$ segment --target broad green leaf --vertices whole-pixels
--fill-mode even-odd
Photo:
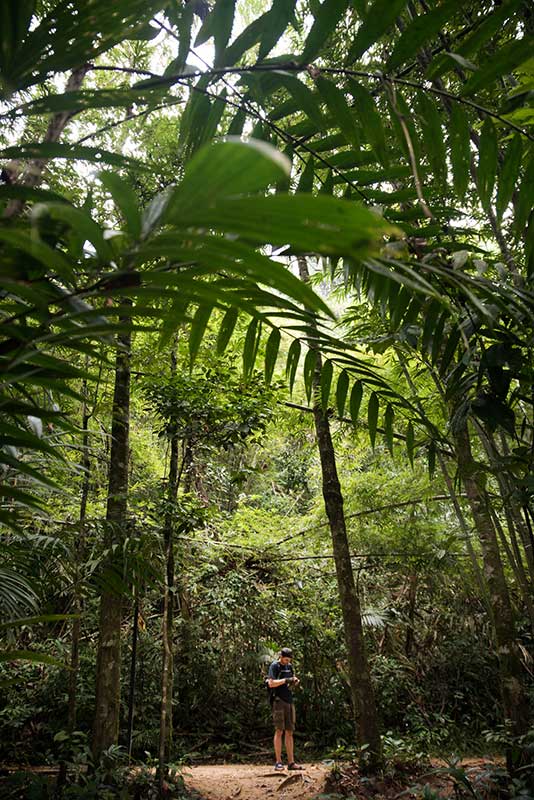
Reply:
[[[184,70],[190,50],[194,15],[195,9],[195,4],[191,2],[177,5],[179,9],[179,18],[177,23],[178,31],[178,54],[172,65],[172,71],[174,74],[179,73]]]
[[[332,196],[334,188],[333,173],[331,169],[328,169],[326,175],[326,177],[324,178],[320,187],[319,194],[324,195]]]
[[[409,422],[407,427],[406,438],[406,445],[407,453],[410,463],[413,469],[414,463],[414,453],[415,449],[414,432],[413,426],[411,422]]]
[[[461,336],[459,329],[456,327],[451,332],[448,338],[444,349],[439,360],[439,370],[441,375],[445,376],[456,353]]]
[[[475,26],[474,31],[462,40],[457,48],[457,52],[464,56],[476,55],[483,50],[484,45],[492,39],[496,33],[501,30],[506,22],[521,4],[524,0],[503,0],[500,4],[491,8],[484,18],[483,16]]]
[[[211,104],[210,97],[206,95],[206,91],[211,81],[211,76],[208,74],[204,74],[192,85],[188,101],[182,114],[178,137],[178,145],[185,151],[186,156],[191,152],[195,151],[203,140],[205,125],[210,114],[211,110]]]
[[[32,236],[21,230],[0,228],[0,240],[43,264],[52,274],[57,273],[67,284],[72,285],[75,281],[75,275],[74,266],[62,252],[52,248],[44,242]],[[26,277],[26,271],[24,271],[24,277]]]
[[[294,18],[296,0],[273,0],[272,5],[267,17],[261,38],[258,56],[259,61],[263,60],[277,43],[284,32],[288,24]]]
[[[304,194],[298,194],[293,196],[275,195],[264,197],[253,196],[245,198],[221,198],[220,202],[184,210],[177,218],[181,225],[211,227],[226,234],[231,233],[238,234],[248,241],[259,244],[286,245],[323,255],[360,257],[371,252],[378,244],[384,234],[397,231],[392,226],[369,210],[355,202],[321,195],[317,197]]]
[[[318,355],[317,350],[309,348],[306,354],[303,367],[303,375],[307,400],[309,403],[311,398]]]
[[[69,202],[69,200],[61,195],[55,192],[37,187],[32,187],[14,184],[8,184],[0,187],[0,202],[9,199],[19,199],[28,202],[32,201],[43,202]]]
[[[228,137],[241,136],[247,117],[245,110],[240,108],[232,119],[227,134]]]
[[[245,377],[249,377],[252,373],[257,356],[261,334],[261,324],[257,318],[253,318],[247,329],[243,352],[243,372]]]
[[[354,79],[348,80],[348,88],[354,99],[355,103],[355,110],[361,124],[361,129],[365,132],[367,139],[381,164],[386,168],[388,165],[388,157],[385,134],[381,116],[369,91]]]
[[[107,172],[102,172],[99,177],[102,183],[112,196],[116,207],[121,213],[126,223],[127,229],[131,236],[135,239],[141,238],[141,215],[138,206],[137,198],[130,184],[115,173]]]
[[[22,626],[40,624],[79,618],[79,615],[73,614],[44,614],[28,617],[14,619],[0,624],[0,630],[8,630],[8,629]]]
[[[321,407],[324,413],[327,410],[330,396],[330,392],[333,374],[333,368],[332,363],[329,359],[324,361],[321,368],[320,381],[320,395]]]
[[[378,418],[379,408],[379,401],[376,392],[372,392],[369,399],[367,419],[368,421],[369,435],[372,448],[374,449],[376,438]]]
[[[437,108],[434,100],[429,97],[426,93],[420,92],[417,98],[417,107],[419,112],[418,121],[421,127],[425,151],[431,168],[435,178],[439,181],[445,181],[447,173],[446,154],[446,150],[442,125],[441,116]]]
[[[442,310],[441,304],[434,300],[432,300],[424,315],[424,322],[421,345],[424,352],[431,352],[432,345],[436,321]]]
[[[71,669],[68,665],[61,661],[49,655],[32,651],[24,650],[5,650],[0,652],[0,662],[18,661],[19,660],[35,663],[39,663],[59,667],[65,669]]]
[[[212,306],[204,306],[200,305],[197,309],[192,321],[188,339],[188,344],[190,360],[190,367],[192,367],[197,355],[210,318],[213,310]]]
[[[387,61],[385,67],[385,72],[391,72],[404,64],[407,60],[411,62],[425,43],[434,38],[441,32],[443,28],[465,5],[463,0],[444,0],[440,5],[415,17],[406,27],[397,41],[390,56]]]
[[[524,62],[531,58],[534,50],[534,36],[525,35],[523,39],[510,42],[495,53],[472,75],[461,90],[461,96],[470,96],[491,84],[501,77],[509,74]]]
[[[182,242],[175,232],[165,232],[154,238],[136,252],[140,266],[148,260],[161,259],[203,265],[203,273],[212,273],[218,269],[224,269],[249,281],[253,280],[283,292],[309,308],[328,313],[328,308],[309,286],[305,285],[282,264],[253,249],[246,243],[225,237],[191,231],[187,231]],[[152,283],[160,278],[161,274],[147,273],[144,281]],[[163,276],[163,283],[171,277],[167,274]],[[178,284],[184,276],[182,272],[178,279]],[[190,268],[187,274],[192,274]]]
[[[357,425],[360,408],[363,395],[363,386],[361,380],[354,383],[351,391],[350,400],[350,414],[353,425]]]
[[[338,415],[341,419],[344,414],[345,407],[349,384],[349,378],[348,373],[343,369],[338,378],[336,389],[336,402]]]
[[[216,348],[217,355],[222,355],[225,351],[236,325],[238,318],[238,309],[234,307],[230,307],[226,312],[223,318],[218,334]]]
[[[404,316],[409,306],[412,296],[412,292],[408,291],[405,287],[401,287],[390,303],[391,313],[391,324],[394,330],[398,329],[405,323]]]
[[[467,189],[469,178],[470,156],[470,136],[469,121],[466,113],[462,107],[458,104],[453,104],[450,117],[449,138],[449,144],[453,175],[453,184],[455,192],[461,201],[463,199]]]
[[[487,208],[490,204],[497,171],[498,145],[495,127],[491,119],[487,117],[484,122],[480,137],[478,166],[477,171],[477,182],[479,194],[483,207]]]
[[[288,91],[300,110],[307,115],[312,122],[316,125],[319,130],[324,130],[325,124],[316,95],[301,81],[291,73],[277,71],[270,75],[275,83],[282,86]]]
[[[28,31],[35,8],[35,0],[5,0],[0,5],[0,71],[7,69],[13,55],[21,45]]]
[[[274,327],[267,341],[265,352],[265,380],[266,384],[270,384],[277,358],[280,345],[281,336],[280,331]]]
[[[16,107],[2,116],[28,116],[62,112],[70,112],[90,110],[97,108],[130,107],[134,104],[141,105],[161,100],[166,90],[166,87],[139,89],[131,87],[126,89],[89,89],[48,95]]]
[[[349,108],[343,91],[330,81],[320,76],[316,80],[316,85],[327,106],[329,111],[339,126],[348,144],[352,145],[355,151],[359,151],[360,145],[359,131],[355,122],[353,114]]]
[[[269,12],[265,12],[264,14],[257,18],[243,30],[241,34],[235,39],[222,55],[220,66],[228,66],[236,64],[242,56],[260,40],[266,27],[269,23]]]
[[[526,165],[525,171],[519,189],[516,207],[514,224],[516,236],[521,236],[527,223],[531,211],[534,206],[534,151]]]
[[[171,195],[165,215],[167,221],[180,221],[184,213],[194,209],[201,211],[203,207],[221,198],[259,191],[289,175],[291,166],[287,159],[275,148],[263,142],[255,140],[243,141],[237,138],[229,138],[224,141],[207,146],[197,153],[187,166],[183,180]]]
[[[358,59],[390,29],[394,25],[397,18],[406,5],[407,0],[376,0],[368,10],[364,20],[360,26],[348,54],[347,60],[347,64],[351,64]]]
[[[133,32],[126,35],[126,40],[133,41],[150,41],[154,39],[158,36],[160,32],[160,28],[146,23],[143,27],[133,31]]]
[[[32,216],[36,219],[42,215],[46,215],[65,223],[71,228],[82,241],[87,240],[93,245],[99,258],[104,262],[111,262],[115,256],[109,244],[105,239],[101,228],[85,211],[63,203],[47,203],[34,206]]]
[[[98,164],[108,164],[113,166],[145,171],[146,167],[138,160],[99,148],[55,142],[46,142],[44,143],[26,143],[5,148],[0,153],[0,159],[60,159],[88,161]]]
[[[305,42],[303,52],[298,61],[303,64],[310,64],[321,53],[329,37],[335,29],[339,21],[346,11],[350,0],[324,0],[321,4],[314,9],[314,21]]]
[[[144,33],[148,22],[162,7],[161,0],[92,0],[92,2],[77,3],[74,14],[70,4],[64,1],[46,5],[47,13],[41,17],[39,24],[26,34],[20,44],[2,66],[2,81],[4,93],[24,89],[30,86],[44,83],[52,73],[60,73],[77,69],[82,65],[96,60],[98,56],[124,40]]]
[[[301,351],[301,345],[299,339],[294,339],[289,348],[287,359],[286,372],[288,379],[290,393],[292,394],[295,379]]]
[[[393,455],[393,431],[394,413],[394,409],[392,405],[388,404],[385,411],[384,418],[384,432],[387,448],[391,455]]]
[[[221,66],[221,57],[230,37],[233,25],[235,10],[235,0],[216,0],[215,6],[209,14],[203,24],[196,38],[195,46],[201,45],[213,37],[215,45],[215,67]]]
[[[315,172],[315,166],[313,156],[310,155],[301,173],[300,179],[297,188],[297,193],[306,193],[310,194],[313,192],[313,188]]]
[[[24,506],[38,510],[43,510],[45,503],[45,501],[15,487],[0,484],[0,498],[4,499],[11,504]]]
[[[202,85],[209,82],[208,78],[202,77],[196,85],[197,91],[193,89],[182,119],[179,135],[179,144],[183,149],[186,160],[190,158],[205,144],[210,140],[208,132],[210,119],[212,115],[213,106],[210,97],[202,92]]]
[[[504,158],[499,177],[498,184],[496,204],[496,208],[497,218],[500,220],[512,198],[518,178],[521,164],[522,152],[522,144],[521,135],[516,133],[508,145]]]

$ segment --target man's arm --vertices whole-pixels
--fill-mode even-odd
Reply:
[[[294,679],[288,678],[275,679],[270,677],[267,679],[267,683],[270,689],[272,689],[286,684],[290,685]]]

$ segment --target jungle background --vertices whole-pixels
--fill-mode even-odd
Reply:
[[[1,118],[1,363],[0,763],[7,765],[6,796],[166,796],[183,790],[174,768],[207,760],[270,760],[271,724],[264,674],[281,646],[292,646],[299,678],[297,751],[302,759],[352,759],[364,774],[380,774],[392,759],[425,763],[429,756],[501,754],[505,760],[491,792],[531,797],[534,536],[532,531],[534,236],[534,14],[527,0],[476,3],[373,0],[168,2],[7,2],[0,9]],[[13,766],[57,766],[54,781],[11,776]],[[146,785],[131,788],[131,764],[147,764]],[[458,772],[457,792],[474,793]]]

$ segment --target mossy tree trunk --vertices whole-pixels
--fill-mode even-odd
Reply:
[[[163,650],[158,765],[159,789],[161,798],[166,796],[166,781],[172,741],[173,723],[172,711],[173,693],[173,667],[174,663],[173,650],[175,588],[175,564],[174,543],[175,507],[180,479],[178,466],[180,441],[175,429],[171,431],[169,471],[163,534],[165,557],[165,576],[162,633]],[[174,376],[176,370],[176,357],[174,351],[171,356],[171,372]]]
[[[114,566],[111,550],[114,545],[121,545],[124,539],[128,501],[128,481],[131,356],[131,334],[127,332],[119,336],[116,356],[108,485],[105,541],[110,567]],[[95,714],[92,748],[96,760],[105,749],[118,742],[120,711],[121,624],[122,620],[122,596],[110,588],[105,588],[100,599],[99,622],[99,639],[97,656]]]
[[[529,724],[528,698],[525,690],[523,669],[517,639],[515,622],[498,545],[498,540],[491,516],[488,496],[485,490],[486,475],[482,466],[473,459],[467,424],[455,433],[455,443],[460,475],[464,484],[480,544],[483,559],[485,576],[488,587],[499,662],[501,692],[505,719],[509,722],[513,735],[519,736],[525,733]],[[507,759],[511,761],[511,752]]]
[[[343,497],[338,475],[335,452],[327,413],[321,407],[320,393],[321,359],[318,352],[313,383],[313,410],[316,434],[321,464],[323,498],[331,534],[338,588],[343,619],[352,702],[355,720],[357,742],[361,747],[365,746],[362,761],[371,772],[380,768],[383,758],[377,711],[364,640],[360,601],[354,578],[345,521]],[[309,279],[306,258],[299,257],[298,261],[300,278],[306,283]]]

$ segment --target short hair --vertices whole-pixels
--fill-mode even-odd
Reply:
[[[293,654],[291,649],[287,647],[283,647],[280,651],[280,655],[281,657],[285,657],[292,658]]]

